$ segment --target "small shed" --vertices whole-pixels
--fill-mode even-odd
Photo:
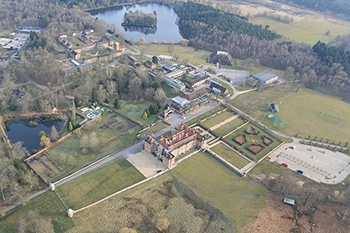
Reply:
[[[272,104],[271,103],[269,107],[271,112],[279,112],[279,109],[277,104],[273,103]]]
[[[54,183],[50,183],[49,188],[52,192],[53,191],[55,190],[55,186]]]
[[[292,205],[295,205],[295,200],[288,198],[285,197],[283,201],[284,201],[284,203]]]
[[[74,211],[75,210],[69,209],[67,210],[67,214],[71,219],[73,217]]]

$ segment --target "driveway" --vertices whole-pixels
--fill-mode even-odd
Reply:
[[[165,165],[155,157],[151,154],[143,150],[138,153],[128,158],[127,160],[137,169],[147,178],[157,173],[157,171],[166,169]]]

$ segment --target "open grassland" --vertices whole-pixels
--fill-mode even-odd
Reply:
[[[117,110],[129,116],[130,117],[139,121],[147,125],[155,122],[159,119],[158,118],[157,114],[155,115],[149,115],[147,119],[143,119],[143,116],[142,118],[145,109],[148,108],[149,108],[151,102],[150,101],[146,101],[134,103],[130,103],[126,101],[120,101],[121,105],[121,108]]]
[[[132,228],[138,232],[159,232],[156,228],[156,224],[159,219],[164,218],[169,219],[170,225],[166,232],[225,232],[230,233],[234,232],[234,226],[231,220],[222,213],[217,208],[213,207],[200,197],[190,190],[187,186],[177,179],[168,174],[164,174],[125,192],[99,204],[75,214],[74,219],[77,226],[69,232],[71,233],[80,232],[119,232],[121,228],[126,227]]]
[[[245,123],[240,117],[237,118],[223,125],[218,128],[215,129],[214,132],[221,136],[222,136],[232,131]]]
[[[286,123],[291,127],[285,128],[281,131],[294,136],[297,132],[300,136],[307,137],[310,135],[315,136],[333,141],[341,142],[350,141],[350,105],[344,102],[338,97],[327,96],[321,93],[304,88],[297,93],[295,92],[292,93],[283,98],[283,103],[279,106],[280,112],[276,115],[282,119]],[[335,124],[316,115],[321,112],[341,120],[341,124]]]
[[[18,231],[15,230],[15,225],[21,218],[25,218],[29,211],[38,211],[39,217],[40,219],[44,219],[46,221],[52,221],[53,226],[56,233],[61,233],[65,232],[74,227],[74,222],[68,216],[67,218],[66,209],[63,205],[58,198],[55,193],[51,192],[46,192],[40,196],[30,201],[25,205],[17,207],[9,212],[3,217],[0,218],[0,233],[9,233],[13,232],[17,233]]]
[[[225,111],[209,119],[202,122],[202,125],[206,127],[206,128],[210,128],[224,121],[233,116],[234,116],[234,113],[229,111]]]
[[[225,138],[230,143],[251,156],[257,159],[258,160],[260,159],[270,152],[280,144],[279,140],[273,136],[269,134],[257,126],[252,124],[251,122],[243,127],[232,133],[226,137]],[[247,148],[252,145],[258,145],[262,147],[262,150],[256,154],[249,150]],[[245,143],[241,145],[234,140],[232,140],[236,138],[240,135],[244,135],[246,140],[246,142]],[[259,132],[257,135],[245,133],[249,127],[253,128]],[[263,138],[261,137],[265,137],[272,141],[271,142],[271,143],[267,145],[263,143]]]
[[[222,143],[220,143],[215,146],[211,148],[210,149],[233,165],[234,166],[239,169],[240,169],[247,165],[249,162],[248,160],[242,157],[235,152],[230,148],[224,144]]]
[[[133,184],[145,178],[142,174],[125,159],[116,159],[111,162],[70,182],[58,187],[57,192],[67,207],[74,209],[80,208],[97,201],[107,196]]]
[[[51,157],[66,171],[53,179],[52,181],[56,181],[71,172],[73,172],[101,158],[106,155],[121,149],[129,145],[136,140],[136,135],[139,131],[141,127],[117,114],[108,114],[97,119],[93,122],[88,123],[86,126],[78,130],[65,140],[52,148],[51,147],[48,151]],[[94,131],[97,134],[96,137],[98,141],[98,145],[96,147],[84,154],[82,150],[84,147],[88,147],[90,143],[87,145],[82,147],[81,145],[84,135],[88,137],[91,141],[91,135]]]
[[[250,177],[246,177],[243,179],[206,153],[198,153],[184,162],[183,162],[170,172],[185,184],[199,196],[206,200],[210,204],[217,208],[234,221],[239,231],[240,230],[249,223],[255,220],[258,214],[268,202],[267,191]]]
[[[168,45],[160,44],[147,44],[143,45],[137,45],[137,49],[145,51],[144,52],[144,54],[152,55],[167,55],[175,57],[177,54],[182,61],[187,61],[192,64],[197,66],[206,63],[208,58],[211,53],[211,52],[208,51],[195,49],[191,47],[187,46],[176,45],[172,45],[166,44]],[[180,61],[177,62],[180,63]]]
[[[185,124],[189,125],[189,126],[198,122],[206,118],[207,117],[212,115],[224,109],[225,107],[221,105],[201,115],[190,120],[185,123]]]
[[[350,33],[350,23],[345,23],[347,22],[341,20],[337,21],[333,20],[329,20],[322,18],[314,18],[308,17],[298,21],[293,22],[288,24],[281,22],[268,18],[261,17],[249,20],[252,23],[265,26],[265,25],[269,25],[271,30],[283,35],[287,38],[301,43],[302,42],[314,45],[318,40],[326,42],[331,40],[340,35],[345,35]],[[325,35],[328,30],[330,31],[330,35]]]
[[[251,92],[241,95],[234,99],[231,103],[245,112],[249,114],[269,127],[273,129],[292,136],[298,135],[298,137],[307,137],[311,134],[311,138],[317,137],[317,138],[329,139],[330,142],[347,142],[350,137],[350,118],[348,117],[350,113],[350,105],[344,102],[338,97],[330,96],[305,88],[300,89],[296,93],[297,87],[294,85],[280,85],[257,91]],[[279,112],[274,114],[282,119],[284,123],[289,124],[288,129],[268,119],[267,116],[272,113],[268,110],[269,103],[275,103],[279,105]],[[340,126],[316,116],[320,112],[325,113],[335,117],[341,119],[342,123]]]

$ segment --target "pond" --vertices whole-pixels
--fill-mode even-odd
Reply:
[[[40,149],[40,144],[39,133],[42,129],[47,135],[51,133],[52,124],[54,125],[57,131],[60,132],[64,124],[64,120],[49,120],[31,119],[26,120],[19,120],[6,122],[6,132],[9,139],[11,143],[15,143],[19,141],[23,141],[23,146],[26,147],[29,152]],[[34,127],[28,125],[29,121],[34,121],[38,123],[38,125]]]
[[[172,40],[176,43],[180,42],[182,38],[181,34],[180,36],[178,25],[176,23],[178,17],[174,10],[171,7],[157,3],[140,3],[142,4],[137,4],[114,7],[96,10],[89,11],[92,16],[96,17],[105,21],[109,24],[115,24],[119,31],[135,41],[136,43],[143,35],[147,42],[153,42],[154,38],[158,43],[165,39],[168,43]],[[156,28],[128,27],[124,27],[121,25],[123,21],[124,14],[130,11],[135,12],[136,10],[141,11],[145,13],[153,13],[155,11],[157,15],[157,24]]]

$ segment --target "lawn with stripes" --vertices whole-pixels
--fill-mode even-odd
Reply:
[[[210,149],[237,168],[240,169],[249,164],[249,161],[238,154],[229,147],[221,142]]]
[[[62,199],[66,206],[73,209],[77,209],[97,201],[111,194],[129,186],[145,178],[142,174],[125,159],[115,159],[107,164],[86,174],[63,185],[56,188],[58,194]]]

